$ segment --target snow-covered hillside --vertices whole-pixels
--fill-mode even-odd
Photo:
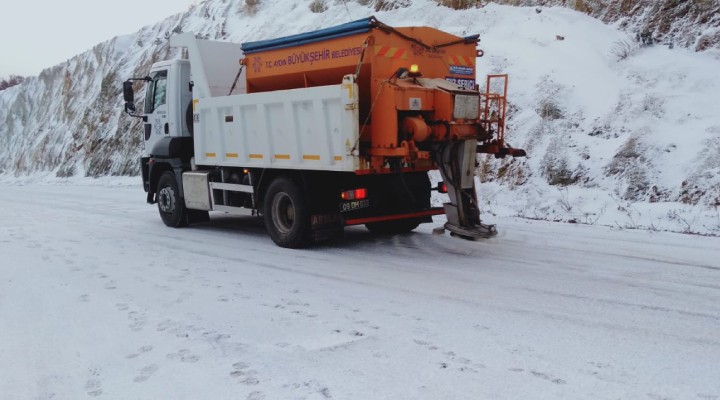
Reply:
[[[141,147],[139,122],[121,113],[121,81],[128,77],[143,75],[155,60],[180,56],[166,45],[172,32],[191,31],[208,38],[240,42],[280,36],[330,26],[373,14],[390,25],[430,25],[462,36],[480,32],[486,56],[479,62],[479,74],[506,72],[511,74],[510,89],[511,114],[508,142],[529,151],[529,159],[500,162],[493,159],[481,159],[481,192],[486,214],[508,214],[536,218],[704,233],[720,233],[720,113],[716,112],[720,99],[720,62],[715,53],[698,53],[662,45],[637,49],[626,33],[584,14],[560,7],[517,7],[490,5],[480,9],[452,10],[429,0],[413,0],[407,8],[375,12],[373,6],[350,2],[328,2],[325,12],[312,13],[310,0],[264,1],[250,7],[244,1],[209,0],[133,35],[115,38],[0,94],[0,171],[10,176],[137,175]]]
[[[635,35],[642,34],[656,42],[668,45],[678,46],[700,51],[712,50],[716,54],[720,47],[720,2],[713,0],[680,1],[672,0],[515,0],[491,0],[495,3],[530,6],[565,6],[592,16],[619,27]],[[473,0],[438,0],[449,5],[472,6],[480,2]]]

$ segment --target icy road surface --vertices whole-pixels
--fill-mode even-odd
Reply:
[[[376,238],[360,227],[347,230],[347,240],[331,246],[299,251],[278,248],[268,239],[259,220],[218,215],[209,224],[180,230],[165,228],[139,186],[72,186],[6,186],[0,192],[0,359],[3,369],[0,386],[1,399],[269,399],[720,399],[720,239],[509,219],[498,220],[500,237],[478,243],[431,235],[432,225],[424,225],[415,234]]]

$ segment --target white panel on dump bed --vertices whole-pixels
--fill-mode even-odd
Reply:
[[[359,160],[352,153],[358,141],[359,129],[357,105],[357,85],[353,83],[351,77],[347,77],[341,85],[337,85],[198,99],[195,105],[194,141],[195,145],[195,163],[200,166],[228,166],[340,171],[354,171],[359,169]]]
[[[246,92],[244,70],[238,80],[234,90],[230,93],[240,67],[239,62],[243,55],[240,45],[227,42],[204,40],[197,39],[193,33],[188,32],[171,36],[170,43],[172,47],[187,47],[191,67],[195,98],[200,98],[224,96]]]

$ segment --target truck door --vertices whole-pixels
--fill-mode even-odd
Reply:
[[[145,100],[144,112],[147,118],[144,125],[144,135],[145,151],[146,155],[150,155],[156,142],[163,137],[169,135],[169,129],[167,95],[168,69],[155,71],[150,74],[152,81],[148,84]]]

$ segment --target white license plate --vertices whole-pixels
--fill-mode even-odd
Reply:
[[[362,208],[365,208],[370,206],[370,201],[369,199],[366,199],[362,200],[352,201],[341,203],[341,211],[343,212],[350,211]]]

